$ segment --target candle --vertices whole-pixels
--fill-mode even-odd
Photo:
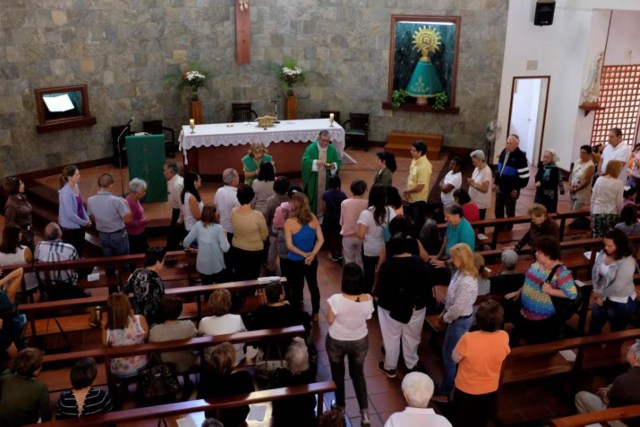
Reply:
[[[190,119],[189,122],[190,127],[192,127],[192,129],[195,125],[195,121],[194,119]]]
[[[330,120],[333,121],[334,119],[334,113],[330,113],[329,116]]]

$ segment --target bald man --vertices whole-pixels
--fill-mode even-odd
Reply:
[[[506,213],[506,217],[514,217],[516,202],[520,194],[520,190],[528,185],[529,177],[529,166],[525,153],[519,149],[519,136],[512,134],[507,137],[505,148],[499,156],[497,172],[495,178],[494,191],[496,191],[495,214],[495,218],[504,218]],[[512,225],[502,227],[503,230],[512,230]]]

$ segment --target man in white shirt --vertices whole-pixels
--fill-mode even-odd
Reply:
[[[462,183],[462,175],[460,169],[461,158],[455,155],[449,162],[449,170],[440,184],[441,194],[441,199],[444,209],[448,208],[455,203],[453,194],[455,190],[459,189]]]
[[[232,241],[234,230],[231,221],[231,212],[233,208],[241,206],[237,198],[237,188],[240,182],[238,172],[232,168],[228,168],[224,170],[222,175],[224,186],[217,190],[214,197],[214,204],[218,211],[220,218],[220,224],[226,232],[230,243]]]
[[[184,186],[184,178],[177,173],[179,169],[176,162],[169,162],[164,164],[163,170],[163,174],[167,181],[167,185],[168,201],[172,209],[170,228],[168,232],[166,249],[167,251],[178,250],[181,242],[185,236],[183,213],[181,196]]]
[[[402,382],[402,391],[408,405],[403,412],[397,412],[391,415],[383,427],[451,427],[451,423],[444,417],[435,413],[433,409],[427,408],[434,391],[434,384],[431,378],[426,374],[419,372],[411,372],[405,376]]]
[[[601,157],[599,168],[601,176],[605,175],[607,163],[610,161],[618,161],[624,163],[618,179],[625,183],[626,183],[627,173],[628,173],[626,165],[629,160],[631,155],[632,147],[625,143],[623,143],[623,134],[620,128],[612,128],[609,133],[609,144],[605,146],[604,150]]]

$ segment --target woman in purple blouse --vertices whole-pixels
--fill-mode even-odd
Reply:
[[[60,177],[59,204],[59,212],[58,221],[63,233],[63,241],[74,246],[79,256],[82,256],[85,238],[85,228],[91,225],[91,222],[84,207],[78,184],[81,176],[78,168],[74,165],[69,165],[64,168]]]
[[[146,253],[148,247],[148,243],[145,228],[148,221],[141,203],[141,199],[146,195],[147,185],[143,179],[135,178],[130,181],[129,186],[130,191],[126,198],[132,217],[131,221],[124,224],[128,235],[129,245],[129,250],[131,254],[138,253]]]

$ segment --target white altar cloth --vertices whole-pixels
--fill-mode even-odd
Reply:
[[[344,152],[345,140],[345,130],[336,121],[331,128],[328,119],[323,119],[283,120],[266,130],[261,127],[257,126],[257,122],[223,123],[196,125],[194,135],[188,125],[183,126],[179,137],[180,149],[184,153],[185,164],[188,164],[187,150],[199,147],[210,147],[248,144],[259,142],[266,146],[272,143],[285,142],[301,142],[316,141],[320,130],[328,130],[333,144],[341,156]]]

